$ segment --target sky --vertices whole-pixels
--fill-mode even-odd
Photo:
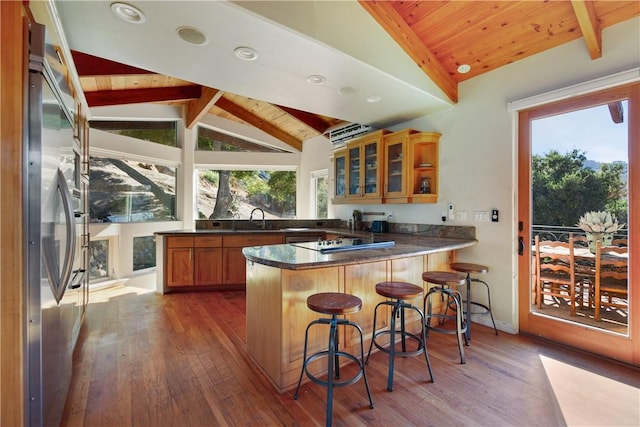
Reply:
[[[628,113],[628,102],[623,101],[624,121],[620,124],[613,123],[607,105],[600,106],[561,115],[535,120],[532,126],[532,153],[542,155],[556,149],[561,155],[575,149],[586,152],[587,159],[607,163],[618,160],[628,162],[627,147]]]

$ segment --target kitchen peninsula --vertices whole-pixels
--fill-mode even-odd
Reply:
[[[360,312],[350,315],[349,319],[359,324],[363,330],[366,347],[371,338],[373,311],[376,304],[384,299],[375,293],[375,284],[387,280],[403,281],[426,286],[421,279],[422,273],[427,270],[448,269],[448,265],[455,260],[456,251],[477,244],[476,239],[424,238],[418,239],[412,238],[409,243],[396,242],[393,246],[327,253],[291,244],[283,244],[249,247],[243,248],[242,252],[247,260],[246,272],[247,350],[249,355],[268,377],[279,392],[287,391],[296,385],[302,364],[304,337],[307,324],[319,316],[306,307],[306,300],[310,295],[320,292],[344,292],[354,294],[362,299],[363,305]],[[359,338],[350,329],[340,331],[340,349],[359,354]],[[319,332],[310,336],[308,352],[312,353],[327,347],[326,335]],[[311,364],[309,370],[315,374],[323,375],[322,359]],[[388,316],[379,316],[377,328],[384,328],[388,319]],[[422,308],[421,299],[409,302]],[[420,327],[409,322],[409,327]],[[385,235],[385,239],[391,239],[391,235]]]

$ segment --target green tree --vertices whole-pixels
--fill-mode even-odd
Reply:
[[[626,218],[626,203],[621,200],[626,199],[626,187],[621,178],[624,165],[616,164],[603,165],[598,172],[585,166],[586,158],[585,153],[575,149],[563,155],[554,150],[543,156],[533,155],[532,160],[533,222],[538,225],[574,226],[581,215],[588,211],[609,210],[621,219]],[[624,206],[624,215],[619,209]]]
[[[296,174],[292,171],[275,171],[270,174],[268,182],[270,189],[269,193],[272,203],[274,209],[283,213],[294,214],[295,212],[296,186]]]

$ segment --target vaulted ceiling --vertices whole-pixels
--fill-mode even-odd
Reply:
[[[458,83],[576,39],[582,39],[586,54],[594,60],[602,56],[602,29],[640,15],[639,1],[531,1],[271,1],[207,2],[200,1],[128,2],[145,13],[146,21],[140,25],[121,21],[112,14],[109,1],[60,1],[54,2],[91,115],[99,116],[99,106],[160,102],[184,105],[184,120],[190,128],[206,113],[253,126],[300,151],[303,141],[321,134],[340,123],[353,122],[384,127],[447,108],[458,102]],[[176,37],[176,29],[187,25],[200,31],[207,39],[205,45],[192,46]],[[250,46],[260,53],[257,61],[243,62],[234,57],[233,49],[239,46]],[[321,84],[309,84],[308,77],[321,74],[326,80]]]

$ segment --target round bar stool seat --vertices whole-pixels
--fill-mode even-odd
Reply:
[[[467,326],[466,336],[469,341],[471,338],[471,316],[476,314],[481,315],[490,315],[495,334],[498,335],[498,331],[496,325],[492,312],[491,306],[490,289],[487,283],[477,278],[471,277],[471,273],[480,274],[486,274],[488,271],[488,267],[480,264],[460,262],[450,264],[450,268],[455,271],[466,274],[466,299],[462,301],[465,306],[466,304],[465,314],[469,322]],[[471,282],[483,284],[487,292],[487,304],[479,303],[481,302],[471,300]],[[479,307],[483,310],[476,313],[472,311],[472,305]]]
[[[327,388],[326,426],[332,426],[332,410],[333,388],[353,384],[363,377],[371,409],[374,407],[364,367],[364,356],[363,333],[359,325],[344,318],[337,317],[359,312],[362,307],[362,300],[354,295],[342,293],[329,292],[313,294],[307,298],[307,308],[319,313],[330,315],[330,318],[319,318],[309,323],[306,328],[303,355],[303,364],[294,397],[297,400],[303,376],[305,373],[310,380]],[[353,327],[357,330],[360,336],[360,358],[352,354],[339,350],[338,325]],[[329,325],[329,332],[328,349],[317,352],[307,356],[309,330],[313,325]],[[359,368],[357,373],[349,379],[340,380],[340,365],[339,358],[345,358],[357,364]],[[308,366],[313,361],[320,358],[326,358],[328,364],[326,381],[309,372]]]
[[[447,334],[457,334],[460,357],[462,364],[466,363],[464,353],[462,342],[463,335],[465,344],[468,345],[466,333],[468,327],[467,320],[463,318],[463,311],[461,305],[462,298],[460,292],[453,288],[459,286],[466,284],[466,276],[460,273],[445,271],[429,271],[422,274],[422,279],[426,282],[439,285],[441,287],[432,287],[427,293],[424,298],[423,308],[425,315],[425,328],[427,336],[430,330],[431,331]],[[433,312],[434,298],[440,296],[439,304],[444,300],[444,312]],[[455,328],[448,328],[442,325],[448,320],[453,320],[455,323]],[[431,319],[439,319],[438,326],[431,325]],[[448,315],[448,310],[451,306],[456,312],[452,315]]]
[[[374,344],[381,351],[389,354],[389,361],[387,390],[392,392],[393,386],[394,361],[396,356],[406,357],[424,354],[428,369],[431,383],[434,379],[427,350],[424,323],[424,313],[417,307],[405,302],[404,300],[422,296],[423,288],[410,283],[394,281],[387,281],[376,284],[376,293],[394,301],[383,301],[377,304],[374,310],[373,328],[374,334],[372,338],[366,361],[367,364]],[[391,306],[392,310],[389,329],[375,333],[378,309],[382,306]],[[412,310],[418,314],[420,318],[421,332],[417,335],[406,330],[405,319],[405,310]],[[384,346],[377,341],[383,336],[389,336],[389,346]],[[415,342],[415,349],[411,350],[407,349],[407,341]],[[396,335],[400,338],[401,349],[396,351]],[[400,318],[400,330],[396,326],[396,318]]]

